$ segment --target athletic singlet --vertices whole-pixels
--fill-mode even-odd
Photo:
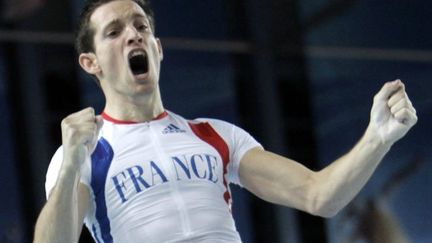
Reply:
[[[189,121],[171,112],[164,112],[156,120],[142,123],[131,123],[114,120],[104,113],[104,124],[95,150],[82,166],[80,182],[88,186],[92,201],[84,220],[96,243],[107,243],[150,242],[154,243],[169,242],[187,242],[226,243],[241,242],[231,212],[231,199],[228,183],[240,184],[238,173],[240,160],[247,151],[260,145],[245,131],[229,123],[213,119],[200,119]],[[54,186],[61,166],[63,153],[61,146],[54,155],[48,169],[45,187],[47,197]]]

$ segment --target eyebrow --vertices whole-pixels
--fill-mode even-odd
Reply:
[[[117,18],[112,20],[102,28],[102,32],[103,34],[106,30],[112,26],[121,24],[122,21],[119,19]],[[145,20],[148,25],[149,23],[149,21],[147,17],[146,16],[139,13],[134,13],[131,17],[131,19],[143,19]]]
[[[109,28],[112,26],[121,24],[121,23],[120,19],[114,19],[112,20],[106,25],[102,28],[102,32],[104,32]]]
[[[147,16],[145,15],[140,14],[142,13],[135,13],[132,15],[132,19],[141,18],[146,19],[147,21]]]

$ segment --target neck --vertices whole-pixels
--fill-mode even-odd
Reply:
[[[139,98],[129,97],[122,99],[107,99],[106,105],[104,111],[107,114],[111,117],[115,119],[125,121],[140,122],[144,122],[151,121],[159,115],[164,112],[164,108],[160,96],[160,92],[156,92],[146,95],[141,95]]]

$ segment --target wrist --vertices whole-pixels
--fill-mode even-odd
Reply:
[[[59,173],[56,184],[55,188],[61,188],[62,191],[68,191],[71,189],[75,189],[78,184],[80,176],[80,168],[76,168],[76,166],[69,164],[68,164],[64,159],[60,170]]]
[[[81,169],[81,166],[84,162],[85,158],[85,154],[81,153],[79,149],[67,148],[69,149],[64,149],[62,165],[59,174],[60,178],[61,177],[73,179],[79,178]]]
[[[379,131],[374,125],[370,124],[369,125],[363,137],[363,140],[374,148],[377,149],[383,149],[388,151],[394,143],[385,139]]]
[[[63,165],[69,169],[76,170],[78,170],[85,161],[87,156],[88,156],[88,150],[86,146],[84,145],[78,145],[74,146],[63,146]]]

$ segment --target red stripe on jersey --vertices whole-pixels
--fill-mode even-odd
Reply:
[[[215,148],[220,155],[222,159],[223,163],[223,183],[226,189],[224,196],[226,202],[230,207],[230,201],[231,197],[228,188],[227,182],[225,176],[227,172],[227,168],[229,160],[229,151],[228,146],[219,134],[213,129],[209,123],[206,122],[202,123],[196,123],[198,124],[189,123],[189,125],[196,136],[200,137],[199,138]]]
[[[107,120],[108,121],[112,122],[116,124],[136,124],[139,122],[133,121],[121,120],[114,118],[110,116],[104,111],[101,115],[103,119]],[[165,118],[169,114],[165,111],[163,112],[151,120],[159,120]]]

